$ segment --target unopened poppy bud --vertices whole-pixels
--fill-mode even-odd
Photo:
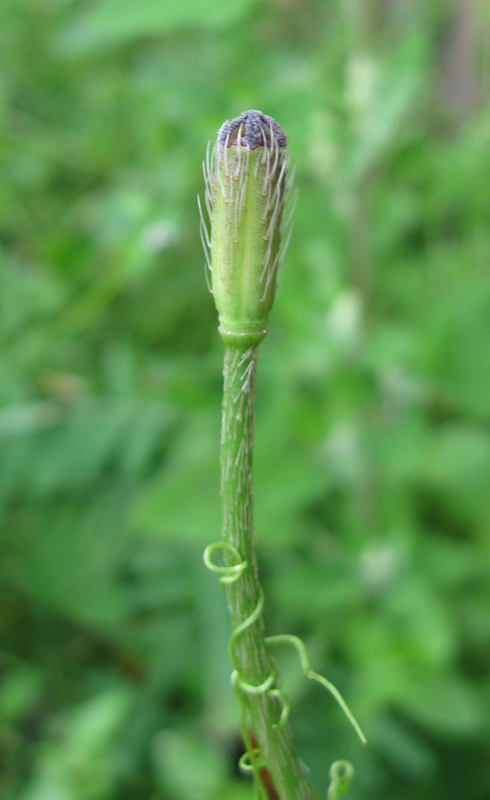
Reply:
[[[293,206],[285,216],[284,209],[292,180],[287,178],[289,159],[286,153],[287,138],[284,131],[272,118],[252,109],[223,124],[218,133],[217,141],[211,153],[209,146],[204,167],[206,190],[206,204],[212,228],[209,235],[201,212],[201,229],[208,267],[211,272],[211,288],[219,315],[220,333],[225,343],[257,344],[266,335],[268,314],[274,302],[278,274],[289,237],[284,235],[291,219]]]

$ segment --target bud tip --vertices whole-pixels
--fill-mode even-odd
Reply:
[[[273,118],[257,110],[244,111],[237,117],[224,123],[218,133],[218,144],[231,146],[239,144],[254,149],[263,146],[285,148],[287,143],[286,133]]]

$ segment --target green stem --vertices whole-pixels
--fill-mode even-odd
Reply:
[[[282,709],[279,692],[259,688],[254,694],[253,687],[267,686],[271,689],[274,682],[275,668],[268,655],[264,639],[264,626],[261,614],[262,592],[259,582],[253,539],[253,483],[252,468],[253,458],[256,369],[258,347],[256,343],[240,344],[226,345],[224,367],[224,389],[221,446],[221,488],[223,507],[223,540],[232,547],[224,550],[224,559],[228,567],[236,566],[232,548],[247,562],[238,579],[227,583],[228,602],[233,626],[230,649],[236,672],[239,690],[247,705],[252,727],[261,756],[267,767],[280,800],[318,800],[318,795],[307,781],[292,743],[291,733],[288,725],[278,727]]]

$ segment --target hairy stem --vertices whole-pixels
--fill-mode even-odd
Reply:
[[[268,655],[264,639],[264,627],[261,614],[262,592],[259,582],[253,539],[253,472],[254,417],[256,370],[258,347],[254,344],[233,345],[226,346],[224,368],[224,388],[221,445],[221,488],[223,507],[223,539],[248,563],[237,580],[227,583],[228,602],[233,626],[230,649],[236,672],[236,682],[247,706],[253,730],[261,756],[267,767],[280,800],[318,800],[318,795],[306,780],[298,758],[293,747],[289,726],[278,727],[282,709],[282,702],[276,690],[275,668]],[[224,550],[225,563],[230,567],[237,565],[231,550]]]

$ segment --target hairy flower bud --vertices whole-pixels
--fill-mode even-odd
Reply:
[[[211,224],[210,235],[201,212],[201,232],[211,278],[212,290],[219,316],[221,337],[227,343],[257,344],[266,335],[268,314],[274,302],[278,274],[289,238],[288,231],[294,204],[294,197],[288,214],[283,214],[293,176],[287,181],[289,158],[286,153],[287,135],[274,120],[258,111],[251,110],[223,124],[218,133],[217,141],[211,153],[209,146],[204,167],[206,190],[205,198]]]

